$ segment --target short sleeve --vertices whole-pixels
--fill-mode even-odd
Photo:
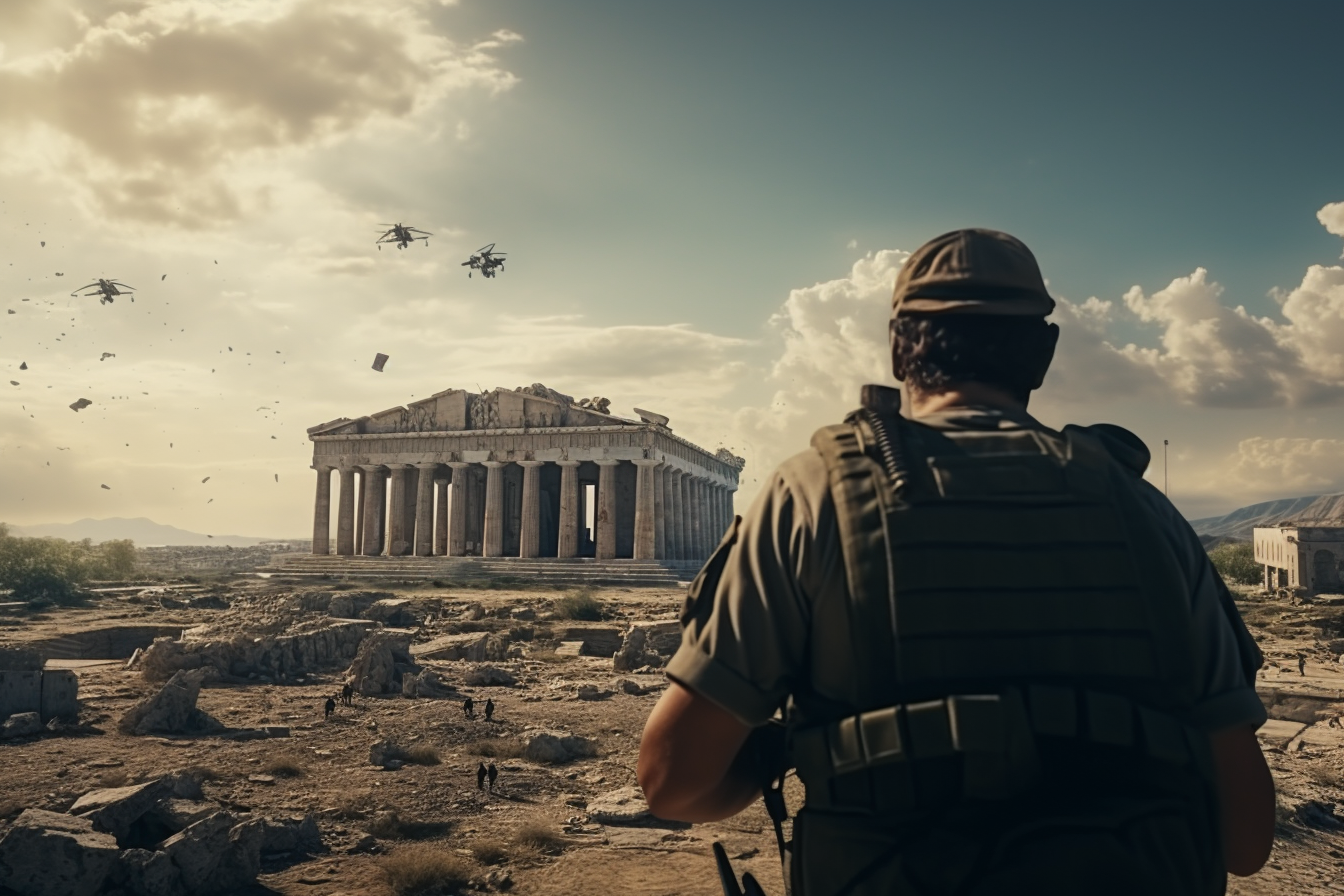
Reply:
[[[1146,481],[1141,488],[1144,499],[1162,520],[1189,584],[1194,656],[1198,678],[1196,703],[1193,712],[1193,722],[1203,730],[1212,731],[1247,725],[1258,728],[1268,717],[1255,689],[1255,677],[1264,660],[1261,653],[1242,620],[1231,595],[1193,530],[1163,495]]]
[[[804,598],[799,590],[789,549],[799,524],[797,503],[785,479],[777,473],[742,518],[735,522],[691,587],[682,615],[683,641],[665,670],[670,678],[721,706],[749,726],[763,725],[779,708],[796,683],[796,671],[802,668],[808,640],[808,616]]]

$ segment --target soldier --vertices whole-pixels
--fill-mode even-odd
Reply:
[[[1020,241],[996,230],[961,230],[940,236],[911,254],[896,279],[890,329],[893,370],[908,392],[905,417],[897,390],[865,386],[861,410],[813,436],[812,448],[783,463],[769,478],[745,517],[734,522],[696,580],[682,613],[682,645],[666,668],[671,683],[647,721],[637,775],[654,815],[699,823],[730,817],[762,795],[779,832],[786,810],[777,783],[784,768],[794,767],[805,788],[785,870],[796,896],[989,894],[1221,894],[1229,872],[1248,876],[1264,865],[1274,838],[1274,786],[1254,733],[1267,717],[1253,687],[1262,658],[1197,537],[1164,496],[1141,478],[1151,456],[1138,438],[1114,425],[1049,429],[1025,411],[1052,360],[1060,329],[1044,319],[1055,308],[1034,257]],[[782,760],[770,756],[777,710],[789,736]]]
[[[463,703],[464,716],[469,719],[474,718],[474,701],[468,696]]]
[[[336,702],[331,696],[325,699],[324,710],[324,720],[328,720],[336,708]]]
[[[493,788],[498,776],[498,771],[494,763],[492,761],[487,768],[488,779],[489,783],[489,791],[493,793]]]
[[[1299,654],[1297,657],[1297,663],[1300,676],[1305,676],[1305,668],[1306,660],[1305,655]]]
[[[484,790],[484,783],[488,773],[487,769],[484,763],[478,763],[477,778],[478,790]]]
[[[341,691],[341,703],[346,706],[351,706],[353,702],[354,689],[351,683],[347,682],[343,684]]]
[[[492,698],[487,698],[487,699],[484,709],[484,717],[487,722],[493,721],[493,715],[495,708]]]

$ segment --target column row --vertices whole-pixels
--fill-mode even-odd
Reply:
[[[521,493],[516,469],[510,476],[510,504],[505,499],[506,462],[487,461],[477,465],[464,462],[368,465],[340,469],[335,554],[464,556],[469,553],[492,557],[504,556],[506,517],[510,517],[509,554],[527,558],[541,556],[544,526],[548,532],[546,552],[565,559],[588,554],[604,561],[624,557],[680,563],[704,562],[731,523],[733,491],[721,484],[654,459],[621,460],[603,459],[593,462],[581,482],[579,461],[552,461],[558,469],[544,475],[545,461],[521,461]],[[314,514],[313,553],[330,554],[331,470],[319,467]],[[585,506],[584,485],[594,488],[591,508]],[[550,481],[543,499],[542,475]],[[591,541],[582,533],[591,527]]]

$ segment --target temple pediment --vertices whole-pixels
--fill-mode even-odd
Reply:
[[[449,389],[403,407],[394,407],[356,419],[342,418],[308,429],[309,435],[451,432],[506,429],[542,429],[622,425],[636,425],[640,422],[614,416],[606,410],[609,403],[603,398],[575,399],[539,384],[513,389],[497,388],[492,391],[478,393],[457,389]],[[666,426],[667,418],[642,412],[643,422]]]

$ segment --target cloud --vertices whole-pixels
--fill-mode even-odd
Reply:
[[[82,192],[92,211],[121,218],[199,226],[228,221],[266,203],[264,188],[244,189],[238,174],[251,163],[284,161],[287,155],[360,135],[380,123],[416,120],[450,93],[471,90],[490,93],[508,89],[517,79],[501,67],[491,52],[521,39],[506,30],[466,48],[433,31],[414,0],[390,0],[376,5],[306,0],[218,4],[197,0],[174,0],[141,4],[85,26],[71,44],[0,62],[0,121],[9,135],[2,146],[8,166],[40,172]]]
[[[1317,218],[1327,231],[1335,235],[1344,237],[1344,202],[1329,203],[1317,212]]]
[[[1344,491],[1344,439],[1278,438],[1254,437],[1241,440],[1232,459],[1231,473],[1247,489],[1264,489],[1268,483],[1277,494],[1293,491],[1300,493]]]

